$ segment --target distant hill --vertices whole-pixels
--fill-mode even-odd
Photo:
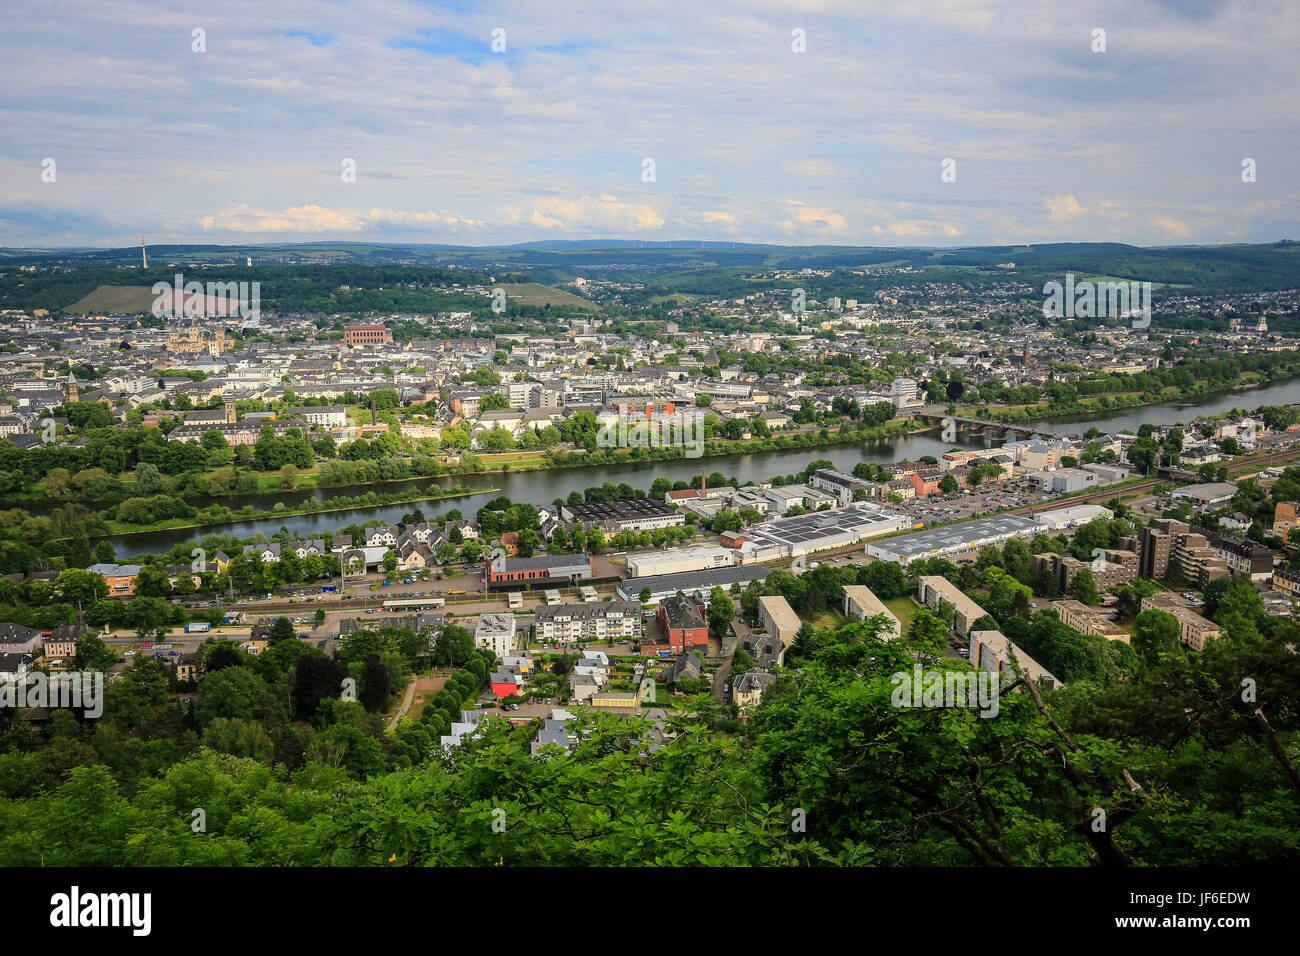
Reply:
[[[764,270],[840,270],[851,281],[853,270],[904,266],[925,271],[917,279],[985,285],[1008,278],[1036,284],[1073,272],[1077,276],[1108,276],[1180,288],[1194,294],[1218,294],[1300,287],[1300,244],[1289,240],[1269,244],[1155,247],[1146,248],[1118,243],[1061,243],[940,248],[934,247],[792,246],[701,241],[654,241],[592,239],[547,241],[480,247],[428,244],[328,242],[252,245],[163,245],[149,247],[150,276],[192,266],[223,267],[251,279],[271,268],[314,266],[431,267],[440,271],[466,270],[483,275],[517,274],[548,287],[575,277],[638,279],[654,286],[657,294],[733,294],[755,289],[748,276]],[[139,247],[115,249],[0,249],[0,272],[13,265],[80,269],[138,266]],[[61,295],[55,307],[66,307],[101,284],[140,284],[138,274],[99,280],[69,299]]]

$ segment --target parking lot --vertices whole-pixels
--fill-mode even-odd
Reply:
[[[1011,482],[984,490],[976,489],[945,496],[914,499],[891,506],[891,509],[914,518],[929,525],[962,520],[1003,509],[1015,508],[1050,502],[1061,495],[1035,491],[1020,483]]]

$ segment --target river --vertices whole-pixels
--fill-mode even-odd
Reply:
[[[745,481],[763,482],[774,476],[799,472],[813,459],[828,459],[838,470],[849,471],[860,462],[887,463],[929,455],[938,456],[954,447],[987,447],[982,437],[969,438],[963,433],[955,443],[941,442],[936,431],[920,434],[829,446],[701,458],[444,478],[313,491],[299,496],[250,495],[220,500],[234,509],[249,504],[268,510],[282,500],[288,509],[313,497],[320,500],[337,495],[381,494],[419,488],[482,488],[484,492],[447,501],[408,502],[340,512],[264,518],[210,528],[150,532],[112,537],[119,560],[136,555],[163,552],[206,533],[221,532],[248,538],[260,532],[271,536],[283,526],[303,538],[331,534],[344,525],[376,519],[394,523],[417,507],[428,516],[457,507],[467,517],[496,495],[541,505],[607,481],[646,489],[656,477],[688,481],[702,471],[716,472]],[[1103,415],[1088,415],[1030,423],[1053,431],[1082,432],[1093,426],[1104,432],[1135,430],[1143,424],[1172,424],[1233,409],[1300,402],[1300,377],[1261,388],[1208,395],[1189,402],[1172,402],[1119,410]]]
[[[1300,377],[1258,388],[1209,394],[1189,401],[1172,402],[1122,409],[1102,415],[1088,414],[1027,423],[1052,430],[1071,433],[1086,431],[1090,425],[1107,432],[1117,432],[1127,429],[1134,433],[1142,424],[1167,425],[1190,422],[1200,415],[1217,414],[1234,408],[1251,409],[1267,405],[1285,405],[1300,402]]]

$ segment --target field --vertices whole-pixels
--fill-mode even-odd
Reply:
[[[513,466],[539,466],[545,463],[545,452],[536,450],[519,450],[514,452],[494,453],[482,453],[478,455],[482,461],[485,470],[499,470],[502,465]]]
[[[506,284],[501,287],[505,290],[508,300],[522,305],[543,306],[547,305],[598,311],[599,307],[595,303],[574,294],[538,283],[527,283],[525,284]]]
[[[432,699],[442,688],[449,678],[444,676],[436,677],[420,677],[415,682],[415,688],[412,702],[405,715],[414,721],[418,721],[428,700]]]
[[[156,297],[149,286],[119,286],[101,285],[91,292],[65,308],[64,312],[80,314],[119,313],[132,314],[149,312]]]

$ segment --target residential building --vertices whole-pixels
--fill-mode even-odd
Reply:
[[[693,599],[675,594],[663,599],[659,604],[658,613],[659,622],[669,649],[674,653],[681,653],[696,647],[707,648],[708,642],[708,626],[704,616],[702,606]]]
[[[1221,633],[1218,626],[1182,603],[1176,596],[1166,592],[1142,598],[1141,610],[1159,610],[1172,614],[1178,619],[1180,627],[1180,642],[1196,651],[1202,651],[1206,640],[1218,637]]]
[[[292,415],[304,418],[313,425],[340,428],[346,425],[348,420],[344,406],[340,405],[329,405],[327,406],[301,406],[291,410]]]
[[[776,679],[776,675],[769,672],[751,669],[739,677],[734,683],[732,689],[732,702],[741,710],[742,714],[750,713],[759,706],[763,693]]]
[[[540,641],[561,643],[590,642],[608,643],[622,639],[634,640],[640,638],[642,611],[639,601],[613,601],[591,604],[565,604],[538,608],[535,613],[536,636]]]
[[[490,649],[497,657],[504,657],[518,646],[514,613],[501,613],[486,613],[480,616],[474,632],[475,646]]]
[[[1034,680],[1048,690],[1061,686],[1061,682],[1044,667],[1006,637],[1002,632],[994,630],[977,630],[970,633],[970,662],[973,667],[1000,675],[1003,687],[1017,680],[1017,667],[1026,678]]]
[[[918,580],[918,601],[929,609],[938,609],[941,603],[945,602],[953,606],[955,612],[954,621],[954,631],[960,636],[966,636],[974,624],[988,612],[968,597],[958,588],[942,576],[921,576]]]
[[[1074,600],[1054,601],[1051,606],[1064,624],[1083,634],[1094,635],[1129,643],[1130,639],[1129,634],[1117,624],[1106,617],[1104,613]]]
[[[801,626],[801,621],[783,596],[760,596],[759,601],[760,618],[764,629],[768,635],[778,638],[787,649],[792,645]]]
[[[883,615],[888,621],[886,628],[880,635],[881,639],[890,640],[900,637],[902,632],[901,622],[877,597],[868,587],[861,585],[844,585],[843,614],[851,620],[862,620]]]
[[[1047,552],[1033,556],[1033,570],[1036,575],[1045,571],[1052,576],[1061,592],[1068,592],[1079,572],[1085,569],[1089,570],[1098,591],[1107,590],[1131,582],[1138,577],[1139,555],[1133,551],[1114,549],[1107,549],[1091,561],[1082,561],[1071,556]]]
[[[107,563],[98,563],[85,568],[89,573],[102,575],[108,585],[110,596],[134,596],[135,581],[140,571],[140,566],[136,565]]]

